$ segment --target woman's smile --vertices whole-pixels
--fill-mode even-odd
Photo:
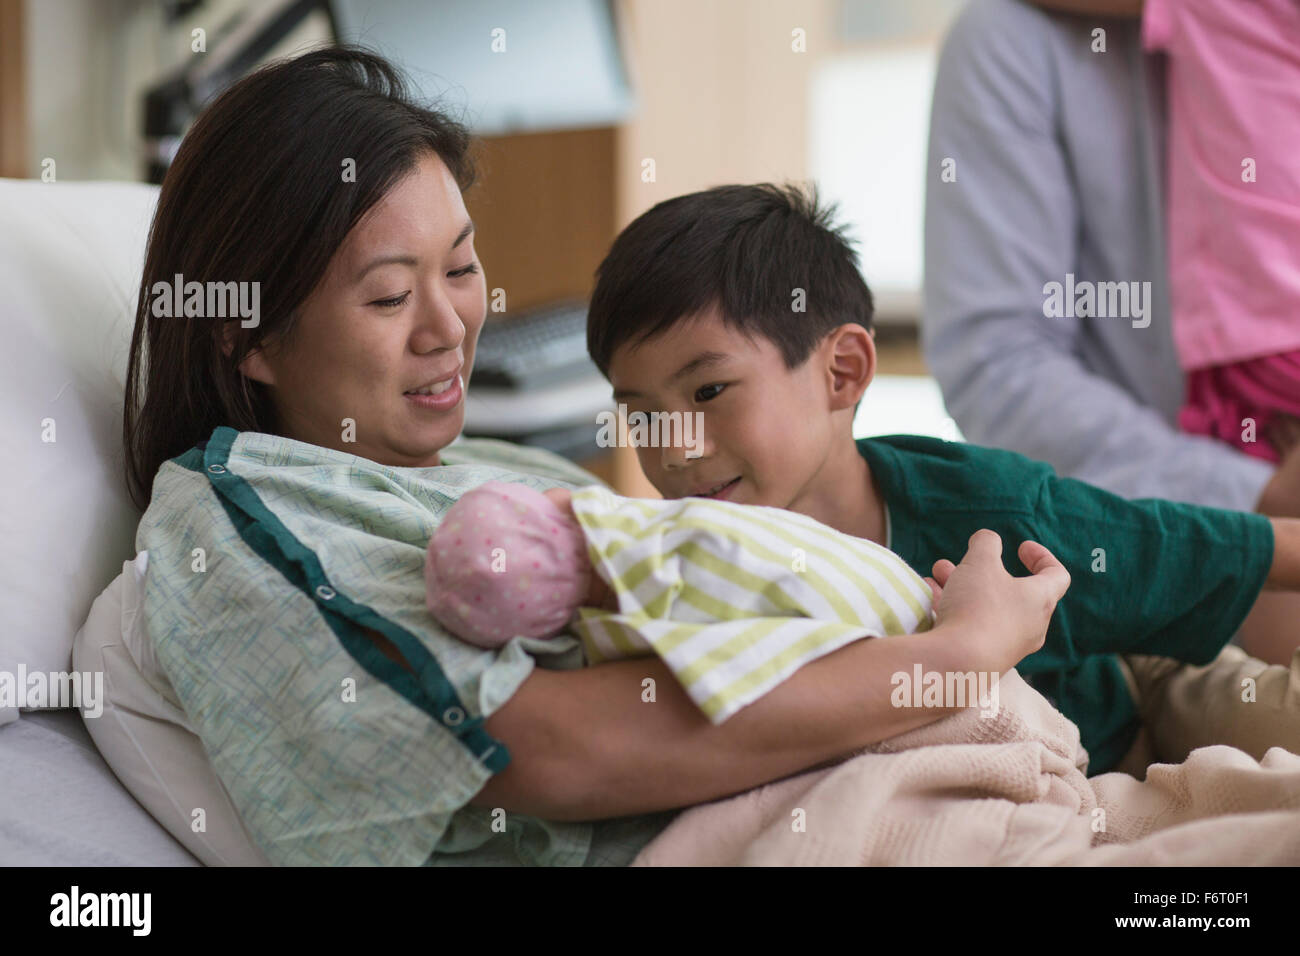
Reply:
[[[459,370],[453,376],[442,381],[405,392],[404,397],[418,408],[436,411],[445,411],[455,408],[464,397],[463,379]]]

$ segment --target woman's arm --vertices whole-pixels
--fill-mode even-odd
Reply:
[[[929,671],[969,670],[962,644],[941,626],[925,633],[858,641],[813,661],[719,726],[711,723],[692,702],[668,667],[657,656],[619,661],[573,671],[534,670],[507,704],[485,721],[485,731],[508,745],[513,760],[470,801],[474,806],[502,808],[552,820],[592,820],[683,807],[715,799],[794,774],[953,713],[957,708],[895,708],[890,703],[892,673],[909,673],[918,661]],[[648,677],[655,681],[656,702],[642,702],[642,682]]]
[[[636,658],[573,671],[534,670],[509,701],[484,722],[486,731],[511,749],[512,763],[489,781],[470,803],[555,820],[590,820],[677,808],[716,799],[844,757],[872,743],[924,725],[959,708],[895,708],[891,702],[894,673],[911,674],[918,663],[924,672],[1004,671],[1041,646],[1052,611],[1069,584],[1069,574],[1044,547],[1025,542],[1019,554],[1032,576],[1012,579],[1002,564],[1000,536],[986,530],[975,533],[961,566],[937,561],[933,573],[943,591],[934,628],[927,632],[857,641],[805,665],[788,679],[720,725],[714,725],[699,711],[666,665],[657,657]],[[644,679],[655,680],[656,702],[642,702]]]

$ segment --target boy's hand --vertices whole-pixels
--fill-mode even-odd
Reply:
[[[945,559],[934,563],[933,579],[927,578],[936,596],[936,626],[950,627],[961,639],[977,644],[980,657],[1001,672],[1015,666],[1021,659],[1042,647],[1050,617],[1070,583],[1069,571],[1042,545],[1028,540],[1021,543],[1017,553],[1032,575],[1020,579],[1010,575],[1001,562],[1002,546],[1000,535],[985,528],[971,536],[968,549],[959,566]]]

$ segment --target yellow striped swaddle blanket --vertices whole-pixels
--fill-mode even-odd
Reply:
[[[898,556],[874,542],[844,534],[803,515],[785,510],[700,498],[665,500],[623,498],[598,485],[572,492],[573,511],[584,531],[592,565],[619,598],[617,613],[583,607],[572,629],[582,642],[590,663],[658,653],[712,723],[718,724],[780,683],[804,664],[862,637],[907,634],[932,627],[931,594],[926,582]]]

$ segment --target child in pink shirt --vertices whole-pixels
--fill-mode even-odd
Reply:
[[[1145,48],[1165,51],[1168,69],[1169,268],[1174,341],[1188,378],[1186,402],[1178,422],[1185,431],[1217,437],[1256,457],[1278,461],[1277,437],[1288,416],[1300,417],[1300,0],[1145,0],[1142,29]]]

